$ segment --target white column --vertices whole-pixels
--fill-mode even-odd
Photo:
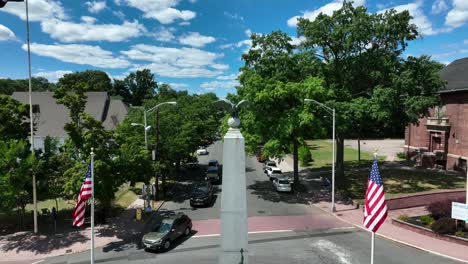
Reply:
[[[241,263],[248,264],[248,233],[247,210],[246,187],[245,158],[245,152],[244,139],[238,128],[230,128],[224,137],[223,154],[222,192],[221,201],[221,248],[219,264],[237,264]]]

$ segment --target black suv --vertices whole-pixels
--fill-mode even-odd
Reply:
[[[161,223],[152,225],[150,232],[144,235],[142,239],[142,243],[145,249],[151,249],[155,250],[160,249],[169,250],[171,246],[172,242],[181,236],[189,236],[191,232],[192,226],[192,221],[186,214],[180,213],[173,216],[163,219]]]
[[[200,182],[193,185],[193,187],[190,199],[190,205],[193,207],[198,206],[202,206],[211,205],[213,201],[213,188],[211,183],[207,181],[205,182]]]

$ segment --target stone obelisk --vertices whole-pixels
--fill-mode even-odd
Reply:
[[[244,139],[238,127],[240,123],[239,117],[230,117],[228,123],[230,127],[224,138],[223,151],[223,165],[222,186],[221,209],[221,250],[219,260],[219,264],[248,264],[248,234],[247,211],[246,186],[245,159],[245,146]]]

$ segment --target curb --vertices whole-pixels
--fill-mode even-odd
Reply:
[[[423,251],[446,258],[464,263],[468,263],[468,261],[460,259],[440,253],[423,248],[406,242],[377,233],[375,234],[378,236],[384,238],[388,240],[392,241]],[[333,216],[342,221],[361,229],[369,233],[371,233],[370,231],[363,227],[350,222],[350,221],[344,219],[316,205],[309,202],[309,205],[313,206],[326,213]]]

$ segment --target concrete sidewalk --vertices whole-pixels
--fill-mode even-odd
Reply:
[[[403,214],[410,216],[424,215],[428,213],[424,207],[417,207],[405,209],[389,211],[389,215],[376,234],[376,235],[410,246],[438,255],[439,255],[463,262],[468,263],[468,247],[427,236],[396,226],[391,223],[391,218],[397,218]],[[339,219],[360,228],[364,229],[362,225],[363,217],[362,206],[358,209],[353,205],[341,203],[337,197],[336,207],[337,213],[331,213],[331,199],[329,191],[324,191],[328,194],[321,197],[320,201],[316,201],[315,199],[311,199],[310,204],[319,208],[333,215]],[[293,163],[291,156],[285,156],[278,166],[284,172],[288,172],[292,171]],[[301,181],[308,188],[308,193],[312,193],[317,191],[317,182],[309,181]]]

